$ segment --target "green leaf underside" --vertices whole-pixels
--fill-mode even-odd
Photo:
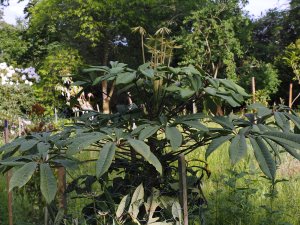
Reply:
[[[40,165],[40,187],[42,194],[44,197],[47,203],[49,204],[54,200],[57,190],[57,186],[56,179],[49,165],[45,163],[41,164]]]
[[[210,130],[206,127],[206,126],[202,124],[198,121],[183,121],[182,123],[197,129],[200,130],[207,132]]]
[[[98,141],[107,137],[105,134],[98,132],[92,132],[94,133],[81,134],[73,139],[71,144],[69,146],[67,151],[67,155],[73,155],[79,152],[83,149]]]
[[[154,166],[158,172],[162,175],[162,166],[160,162],[156,156],[151,152],[149,146],[147,145],[142,141],[133,139],[129,139],[128,142],[133,148],[135,151],[144,157],[144,159]]]
[[[234,164],[236,163],[245,156],[247,152],[247,148],[246,139],[244,135],[237,134],[231,141],[231,143],[229,148],[230,158],[232,163]]]
[[[170,139],[170,143],[173,150],[176,150],[181,146],[182,142],[182,135],[180,131],[175,127],[166,127],[166,137],[169,141]]]
[[[40,155],[45,156],[46,156],[50,147],[50,144],[42,142],[40,142],[37,144],[37,148]]]
[[[157,132],[160,127],[161,126],[156,125],[158,126],[149,126],[143,129],[140,133],[138,138],[139,140],[143,140],[148,138],[150,137]]]
[[[96,163],[96,175],[98,178],[102,176],[105,172],[107,172],[112,162],[115,155],[116,147],[115,143],[110,142],[105,144],[100,152],[99,157],[99,158]]]
[[[229,135],[227,136],[222,136],[215,139],[211,141],[211,142],[206,151],[205,158],[207,159],[210,154],[214,151],[220,146],[224,143],[228,141],[234,137],[233,135]]]
[[[35,139],[30,139],[32,140],[27,140],[23,142],[22,143],[19,148],[19,151],[24,152],[29,150],[35,146],[39,141]]]
[[[233,124],[230,120],[229,118],[225,117],[216,116],[212,118],[213,121],[219,124],[225,128],[234,129],[234,125]]]
[[[254,152],[254,154],[259,165],[259,166],[263,172],[266,176],[273,180],[275,179],[276,169],[275,161],[273,159],[271,154],[268,149],[266,145],[263,141],[261,137],[254,138],[250,137],[250,141],[252,145]]]
[[[116,85],[121,84],[127,84],[131,82],[135,79],[135,73],[125,72],[127,73],[121,73],[117,75],[116,81]]]
[[[9,187],[9,191],[11,191],[14,187],[18,187],[20,188],[26,184],[30,179],[35,171],[37,166],[37,163],[35,162],[29,162],[14,172],[10,181]]]

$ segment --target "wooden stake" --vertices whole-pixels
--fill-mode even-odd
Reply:
[[[59,167],[58,170],[58,187],[59,205],[59,209],[64,209],[65,214],[67,210],[67,200],[65,190],[66,192],[66,172],[64,167]]]
[[[19,137],[22,136],[22,120],[19,116],[18,119],[18,121],[19,125],[18,123],[19,129],[18,133]]]
[[[7,181],[8,199],[8,211],[9,221],[9,225],[13,225],[13,211],[12,204],[13,198],[12,193],[13,192],[9,191],[9,185],[12,174],[12,172],[10,169],[7,173]],[[9,137],[8,122],[6,119],[4,122],[4,142],[6,145],[9,141]]]
[[[289,90],[289,107],[291,110],[292,106],[293,96],[292,97],[293,93],[293,85],[294,84],[290,83]]]
[[[187,191],[187,184],[186,163],[184,154],[180,154],[179,157],[178,161],[179,171],[179,176],[180,194],[180,204],[183,209],[183,225],[188,225],[188,216]]]
[[[256,101],[255,95],[256,91],[255,81],[255,77],[252,77],[252,89],[253,103],[257,102]]]
[[[54,109],[55,113],[55,123],[59,122],[58,121],[57,110],[56,108]]]

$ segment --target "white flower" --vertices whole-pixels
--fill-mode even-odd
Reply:
[[[15,84],[11,81],[8,83],[11,85]]]
[[[25,84],[29,84],[29,81],[27,80],[25,80]]]
[[[31,86],[34,84],[30,81],[29,84]]]
[[[3,70],[7,68],[7,64],[4,62],[2,63],[0,63],[0,69],[2,69]]]
[[[26,75],[22,75],[21,79],[24,80],[26,80]]]
[[[13,74],[10,70],[6,75],[7,77],[11,78]]]

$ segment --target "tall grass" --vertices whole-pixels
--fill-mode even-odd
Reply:
[[[212,174],[210,178],[204,180],[202,188],[208,202],[207,206],[204,210],[204,219],[201,224],[212,225],[284,225],[292,224],[293,225],[300,225],[300,194],[299,190],[300,184],[300,163],[294,160],[290,163],[292,159],[288,155],[283,155],[282,160],[282,164],[279,168],[277,176],[277,182],[274,187],[269,179],[263,176],[250,151],[248,157],[240,162],[236,166],[231,165],[228,152],[228,144],[224,144],[209,157],[208,162],[209,168]],[[195,159],[204,159],[205,148],[199,148],[188,156],[188,160]],[[197,219],[190,224],[200,224]]]

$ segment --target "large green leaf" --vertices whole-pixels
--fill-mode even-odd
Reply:
[[[227,141],[228,141],[234,137],[233,135],[228,135],[226,136],[222,136],[212,140],[207,149],[205,155],[206,160],[210,154],[220,146]]]
[[[115,155],[116,146],[115,143],[109,142],[103,146],[103,147],[100,152],[99,158],[96,163],[96,175],[98,178],[102,176],[109,168],[112,162]]]
[[[68,146],[67,155],[73,155],[77,153],[83,149],[96,142],[107,137],[106,135],[100,132],[93,132],[89,133],[86,133],[80,134],[73,138],[72,143]]]
[[[154,166],[158,172],[162,175],[162,166],[160,162],[157,158],[150,150],[149,146],[147,145],[142,141],[133,139],[129,139],[128,142],[133,148],[135,151],[144,157],[144,159]]]
[[[290,147],[290,146],[283,144],[280,145],[291,155],[297,159],[300,160],[300,156],[299,149],[295,149]]]
[[[261,169],[266,176],[274,180],[275,179],[276,169],[276,165],[269,150],[261,137],[254,138],[250,137],[250,141],[252,145],[256,159]]]
[[[20,188],[26,184],[28,182],[35,171],[37,166],[37,163],[35,162],[29,162],[14,172],[12,177],[10,181],[9,187],[9,191],[11,191],[14,187],[18,187]]]
[[[233,164],[237,163],[239,160],[245,156],[247,152],[247,148],[246,139],[244,135],[238,134],[231,140],[231,144],[229,148],[230,158]]]
[[[125,210],[128,206],[129,205],[130,197],[131,196],[128,195],[124,196],[118,206],[116,213],[116,217],[119,218],[122,216]]]
[[[19,148],[19,151],[24,152],[29,150],[33,148],[39,141],[40,140],[33,139],[29,139],[31,140],[27,140],[23,142],[22,142]]]
[[[180,131],[175,127],[171,127],[167,126],[166,129],[166,137],[169,141],[170,139],[170,143],[173,150],[176,150],[181,146],[182,142],[182,135]]]
[[[138,139],[140,140],[142,140],[146,139],[150,137],[157,132],[160,127],[161,126],[155,125],[157,126],[149,126],[144,128],[140,133]]]
[[[300,149],[300,134],[296,134],[285,132],[286,133],[280,132],[265,132],[262,136],[272,140],[280,145],[282,145],[282,144],[290,146],[292,148]]]
[[[224,94],[217,92],[219,93],[215,95],[223,99],[224,100],[233,107],[239,107],[240,105],[240,103],[238,102],[232,97],[225,94]]]
[[[284,113],[286,117],[288,117],[295,125],[299,130],[300,128],[300,118],[294,115],[288,113]]]
[[[128,212],[131,216],[132,218],[136,219],[139,212],[139,208],[140,206],[144,201],[144,188],[142,184],[140,184],[136,189],[133,194],[130,204],[130,206]]]
[[[286,128],[285,124],[289,122],[288,121],[285,117],[281,112],[274,112],[274,117],[277,125],[283,130],[285,130],[285,126]]]
[[[197,120],[193,120],[195,121],[183,121],[182,123],[197,129],[203,131],[208,132],[209,130],[207,127],[202,124]]]
[[[221,125],[222,127],[231,129],[232,130],[234,129],[234,125],[231,120],[227,117],[218,116],[214,116],[213,118],[212,116],[212,120],[217,123]]]
[[[43,164],[40,164],[40,187],[42,194],[44,197],[47,203],[49,204],[54,200],[57,190],[57,185],[55,177],[49,165],[45,163],[41,163]]]
[[[180,225],[182,221],[182,209],[179,203],[180,202],[175,201],[172,205],[172,213],[173,217],[177,222],[178,220]]]
[[[180,90],[180,94],[182,98],[188,98],[192,96],[194,93],[195,95],[195,91],[192,90],[188,88],[183,88]]]
[[[50,147],[50,144],[48,143],[40,142],[37,144],[37,148],[40,155],[43,156],[44,159],[47,155]]]
[[[121,73],[117,75],[116,81],[116,85],[123,84],[127,84],[131,82],[135,79],[136,75],[135,73],[125,72],[127,73]]]

